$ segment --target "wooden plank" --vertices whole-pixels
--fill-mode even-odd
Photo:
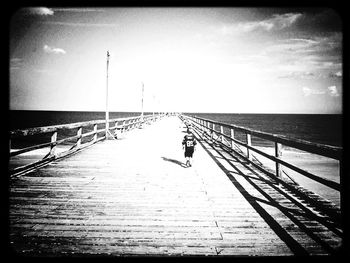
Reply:
[[[284,242],[252,205],[250,199],[259,198],[259,204],[309,253],[328,254],[323,247],[312,240],[278,209],[267,204],[267,199],[247,183],[243,183],[246,179],[237,172],[229,174],[250,191],[251,196],[248,200],[244,198],[241,188],[233,185],[229,177],[211,158],[200,145],[195,153],[194,164],[192,168],[184,168],[179,164],[185,160],[179,147],[183,136],[178,118],[170,118],[135,131],[122,140],[102,142],[65,159],[51,163],[47,166],[21,177],[11,180],[9,201],[10,239],[15,250],[23,253],[59,255],[64,254],[159,255],[266,255],[293,255],[289,245]],[[262,189],[285,206],[292,209],[297,208],[269,185],[270,180],[245,169],[244,172]],[[334,246],[340,243],[334,236],[326,235],[328,230],[320,227],[317,222],[301,217],[297,219],[304,224],[309,224],[310,230],[319,233],[325,241]],[[154,144],[163,136],[167,144]]]

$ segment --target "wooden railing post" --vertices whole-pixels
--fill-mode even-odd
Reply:
[[[211,136],[212,141],[214,137],[215,124],[213,123],[212,123],[212,127]]]
[[[282,155],[282,145],[279,143],[275,142],[275,157],[279,159]],[[280,165],[277,161],[276,163],[276,175],[279,179],[282,175],[282,168],[281,163]]]
[[[97,124],[94,124],[94,133],[93,142],[96,142],[97,140]]]
[[[343,168],[343,160],[342,156],[339,160],[339,181],[340,185],[344,185],[344,180],[343,175],[344,177]],[[344,218],[344,212],[345,206],[344,201],[345,203],[344,194],[340,194],[340,210],[343,216],[341,217]],[[342,219],[342,221],[341,223],[343,228],[344,224],[343,220]]]
[[[124,127],[124,122],[126,121],[122,121],[121,123],[120,132],[122,135]]]
[[[107,140],[108,139],[109,125],[109,120],[106,120],[105,127],[105,139]]]
[[[247,133],[246,132],[247,145],[250,146],[251,146],[251,134]],[[252,157],[250,149],[247,147],[247,156],[250,161],[252,161]]]
[[[51,144],[52,142],[49,155],[54,155],[56,150],[56,144],[55,144],[57,140],[57,131],[53,132],[53,133],[51,137]]]
[[[223,129],[223,128],[222,124],[220,127],[221,137],[221,142],[224,143]]]
[[[117,134],[117,130],[118,131],[117,127],[118,125],[118,121],[115,121],[114,131],[114,135],[116,138]]]
[[[78,137],[79,136],[77,140],[76,145],[78,147],[80,147],[81,143],[82,127],[79,127],[77,133]]]
[[[230,131],[232,140],[233,138],[234,140],[234,129],[231,128]],[[231,148],[234,149],[234,142],[235,141],[231,140]]]

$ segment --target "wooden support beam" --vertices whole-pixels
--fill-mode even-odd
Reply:
[[[53,132],[53,133],[51,137],[51,144],[50,151],[49,155],[54,155],[55,153],[56,148],[57,136],[57,131]]]
[[[279,143],[275,142],[275,157],[279,159],[282,155],[282,145]],[[279,178],[281,178],[282,174],[282,167],[280,163],[276,162],[276,176]]]
[[[251,134],[247,133],[246,132],[247,145],[250,146],[251,146]],[[252,156],[249,148],[247,148],[247,156],[250,161],[252,161]]]
[[[224,133],[222,124],[220,127],[220,131],[222,135],[221,136],[221,142],[224,143],[224,137],[223,135]]]
[[[79,127],[77,132],[77,136],[79,136],[77,140],[76,145],[78,147],[80,147],[81,143],[82,128],[83,127]]]
[[[231,134],[231,138],[234,139],[234,129],[231,128],[230,130]],[[234,149],[234,142],[235,141],[231,140],[231,148]]]
[[[94,133],[93,142],[96,142],[97,140],[97,124],[94,124]]]
[[[215,125],[216,124],[212,123],[212,127],[211,138],[213,140],[214,133],[215,129]]]
[[[114,135],[116,138],[118,130],[117,128],[118,126],[118,121],[115,121],[114,131]]]

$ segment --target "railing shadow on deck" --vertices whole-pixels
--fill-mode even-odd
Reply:
[[[302,216],[311,220],[315,220],[331,229],[336,234],[341,236],[342,234],[336,227],[322,218],[316,216],[308,209],[297,202],[288,194],[277,187],[279,182],[270,181],[265,179],[248,176],[240,170],[230,161],[215,147],[200,139],[199,142],[214,161],[225,173],[233,184],[251,205],[267,223],[271,228],[287,245],[296,255],[306,255],[307,253],[305,249],[271,216],[258,202],[277,208],[310,237],[329,253],[334,253],[337,251],[318,236],[301,221],[295,216]],[[268,192],[257,185],[254,181],[256,181],[259,180],[272,188],[277,192],[295,204],[300,209],[293,209],[282,206]],[[266,200],[256,197],[250,194],[232,175],[232,172],[243,177],[257,190],[268,200]],[[228,169],[223,165],[220,162],[217,157],[212,154],[209,148],[215,150],[219,155],[231,165],[234,171]],[[243,163],[244,166],[256,175],[259,174],[246,164]],[[237,158],[235,161],[239,161]]]
[[[265,174],[272,178],[277,179],[282,183],[287,180],[291,183],[284,185],[291,190],[298,190],[297,194],[302,197],[339,222],[342,220],[341,213],[341,209],[331,202],[302,187],[285,171],[284,167],[305,177],[323,185],[334,191],[340,192],[341,188],[342,176],[342,148],[314,143],[306,141],[249,129],[242,127],[225,123],[216,122],[211,120],[200,118],[193,116],[180,115],[179,117],[184,121],[187,126],[195,128],[216,145],[224,148],[228,152],[233,152],[241,158],[243,162],[250,164]],[[283,145],[303,151],[307,153],[315,154],[336,160],[339,165],[339,173],[340,183],[318,176],[298,167],[283,159],[282,155]],[[273,143],[275,155],[271,155],[253,146],[251,142],[251,134],[256,137]],[[268,168],[259,160],[260,156],[269,160],[275,163],[275,170]],[[246,140],[242,142],[242,138],[237,138],[236,130],[245,134]],[[340,205],[342,206],[343,200],[342,195],[340,195]],[[253,155],[253,152],[259,156]]]
[[[231,181],[241,193],[244,197],[268,224],[274,231],[288,246],[296,255],[303,255],[307,253],[305,249],[258,203],[266,204],[278,209],[307,235],[324,249],[327,253],[334,254],[338,252],[342,247],[333,247],[317,234],[317,229],[311,229],[297,217],[302,217],[307,220],[315,222],[326,228],[339,238],[343,238],[341,217],[339,219],[339,213],[335,212],[330,209],[322,217],[316,214],[299,200],[295,199],[291,194],[299,195],[299,193],[292,184],[286,182],[277,176],[271,176],[263,178],[257,171],[262,172],[261,169],[253,169],[262,164],[257,160],[250,160],[249,156],[244,156],[241,151],[239,155],[237,151],[232,150],[233,147],[229,147],[222,142],[218,136],[219,141],[204,130],[199,128],[193,121],[189,126],[193,128],[192,130],[200,143],[209,155],[225,173]],[[236,180],[235,176],[240,176],[262,195],[266,200],[253,196]],[[293,205],[292,209],[282,205],[271,195],[272,191],[276,194],[281,195]],[[253,175],[247,175],[236,166],[238,162],[247,170]],[[227,169],[220,161],[220,159],[226,161],[234,170]],[[315,201],[303,196],[312,205]],[[259,183],[264,184],[264,188],[260,187]],[[215,157],[210,149],[215,151]],[[265,190],[267,185],[270,191]],[[181,119],[186,122],[186,117]],[[254,162],[254,166],[250,165]]]

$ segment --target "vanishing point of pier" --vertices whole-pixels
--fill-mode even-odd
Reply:
[[[340,184],[318,177],[283,160],[281,153],[285,145],[338,160],[341,166],[341,148],[314,144],[232,126],[225,124],[180,114],[157,115],[112,120],[107,132],[100,121],[33,128],[11,132],[11,142],[16,138],[50,133],[50,141],[23,149],[11,150],[9,166],[9,240],[11,249],[16,253],[22,255],[56,256],[73,255],[148,255],[235,256],[334,255],[342,247],[343,231],[340,208],[290,180],[283,173],[285,166],[340,192]],[[198,141],[192,168],[185,168],[181,141],[188,126]],[[261,153],[251,145],[251,136],[260,136],[275,143],[275,155]],[[266,168],[257,159],[258,154],[262,154],[276,163],[275,169]],[[60,137],[60,129],[70,129],[77,132],[69,138]],[[27,153],[45,149],[46,153],[36,161]],[[247,135],[244,142],[236,138],[239,131]],[[67,141],[74,142],[70,146]]]

